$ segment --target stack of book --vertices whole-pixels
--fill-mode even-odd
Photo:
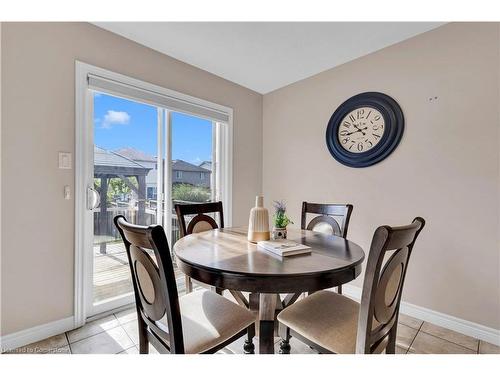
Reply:
[[[273,240],[269,241],[261,241],[257,242],[257,246],[261,249],[268,251],[272,253],[283,257],[301,254],[306,254],[311,253],[311,249],[309,246],[297,243],[292,241],[286,240]]]

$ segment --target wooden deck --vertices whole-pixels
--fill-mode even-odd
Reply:
[[[130,271],[124,246],[121,242],[107,243],[106,254],[101,254],[99,245],[94,246],[94,277],[93,281],[94,291],[94,303],[106,300],[124,294],[132,292],[132,287]],[[178,290],[179,294],[183,294],[185,290],[185,283],[184,276],[181,271],[175,268]]]

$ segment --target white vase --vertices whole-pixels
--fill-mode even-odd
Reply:
[[[259,241],[264,241],[270,239],[269,223],[269,214],[267,209],[263,205],[263,196],[256,196],[256,206],[251,209],[249,218],[248,233],[248,241],[255,243]]]

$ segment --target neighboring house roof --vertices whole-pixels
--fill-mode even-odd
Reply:
[[[106,150],[95,145],[95,165],[100,165],[124,167],[151,169],[141,164],[141,162],[156,162],[156,158],[142,151],[132,148],[124,148],[113,151]],[[175,171],[198,172],[210,173],[210,170],[190,163],[182,160],[172,160],[172,169]]]
[[[173,165],[171,169],[179,171],[196,172],[203,172],[207,173],[211,172],[206,169],[187,162],[182,160],[174,160],[172,161]]]
[[[132,160],[137,161],[157,162],[156,161],[156,157],[134,148],[129,147],[127,148],[122,148],[114,151],[114,152]]]
[[[99,166],[106,166],[126,168],[131,168],[152,169],[150,168],[146,168],[142,165],[124,156],[97,146],[94,146],[94,165]]]
[[[212,162],[210,161],[204,161],[198,165],[200,166],[200,167],[208,170],[211,171],[212,167]]]

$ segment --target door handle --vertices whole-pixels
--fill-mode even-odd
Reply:
[[[88,210],[92,210],[100,206],[100,195],[97,190],[96,190],[90,186],[88,186],[87,189],[87,208]]]

